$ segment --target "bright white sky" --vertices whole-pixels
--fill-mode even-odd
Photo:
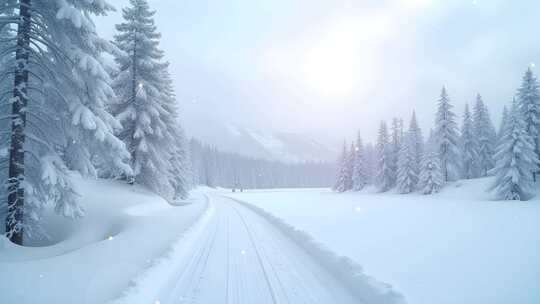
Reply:
[[[330,138],[340,142],[344,137],[351,138],[358,128],[371,141],[374,137],[380,120],[402,115],[407,121],[415,108],[423,128],[431,127],[437,98],[442,85],[446,84],[460,116],[465,102],[472,102],[477,91],[483,95],[498,122],[502,105],[511,99],[526,67],[536,61],[540,62],[540,0],[271,0],[149,0],[150,5],[157,11],[156,22],[163,37],[161,46],[167,53],[188,132],[197,136],[223,129],[223,125],[232,124],[256,128],[310,133],[321,139]],[[111,38],[114,31],[113,24],[121,21],[118,13],[98,21],[100,32]],[[114,0],[113,4],[120,9],[128,0]]]

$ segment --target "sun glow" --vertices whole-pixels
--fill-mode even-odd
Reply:
[[[416,8],[426,6],[432,3],[433,0],[400,0],[402,5],[403,5],[410,8]]]
[[[359,86],[364,78],[373,71],[374,46],[377,45],[379,39],[387,33],[389,20],[381,15],[367,19],[353,18],[342,18],[331,24],[321,37],[305,54],[302,68],[305,81],[308,87],[327,97],[342,97],[348,95]]]

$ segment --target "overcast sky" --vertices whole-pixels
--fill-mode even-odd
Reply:
[[[263,129],[310,133],[323,138],[333,137],[337,140],[352,136],[360,128],[367,139],[373,140],[380,120],[400,116],[408,120],[414,108],[423,128],[431,127],[436,103],[441,86],[445,84],[460,116],[465,102],[472,102],[477,92],[482,94],[497,123],[503,105],[510,101],[527,66],[540,61],[540,1],[536,0],[349,0],[149,0],[150,6],[157,11],[155,19],[162,36],[161,46],[170,62],[186,128],[190,134],[198,135],[217,126],[232,124]],[[118,9],[117,13],[98,20],[99,31],[105,36],[112,37],[115,23],[121,22],[120,8],[127,4],[128,0],[110,0]]]

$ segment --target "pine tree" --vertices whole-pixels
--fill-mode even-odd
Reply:
[[[438,193],[442,188],[444,183],[443,178],[443,173],[440,164],[440,158],[438,154],[439,149],[439,145],[437,144],[433,134],[431,134],[426,145],[426,150],[423,156],[419,181],[419,186],[423,194],[431,194]]]
[[[441,162],[440,164],[442,169],[443,181],[447,182],[455,179],[458,177],[459,169],[459,150],[458,145],[459,139],[458,128],[455,119],[455,115],[452,111],[452,107],[445,86],[442,89],[440,98],[438,102],[438,109],[435,124],[435,132],[436,144],[438,148],[438,152]]]
[[[500,199],[509,200],[524,200],[528,199],[533,187],[534,182],[530,172],[538,169],[539,162],[534,150],[535,148],[533,139],[527,131],[527,123],[523,117],[523,112],[518,103],[514,100],[511,112],[504,132],[496,151],[495,158],[497,160],[495,168],[491,171],[495,174],[495,181],[491,188],[497,195]]]
[[[398,191],[403,194],[413,192],[417,187],[420,168],[424,147],[422,132],[418,125],[415,112],[413,111],[408,131],[405,134],[402,139],[401,145],[398,157],[397,178],[397,182]]]
[[[14,40],[16,33],[10,23],[3,20],[8,20],[15,17],[15,1],[6,1],[0,5],[0,55],[0,71],[0,112],[4,116],[11,112],[11,103],[9,100],[12,96],[11,92],[13,88],[14,77],[9,70],[4,68],[10,64],[13,60],[15,55],[12,51],[16,44]],[[9,148],[11,133],[11,123],[10,119],[1,118],[0,121],[0,178],[1,183],[0,188],[0,218],[5,219],[7,193],[5,188],[8,177],[8,170],[5,169],[9,164]]]
[[[391,160],[390,164],[392,169],[391,172],[393,172],[391,177],[392,183],[392,187],[395,186],[397,178],[397,171],[399,154],[404,135],[403,126],[403,119],[393,118],[392,122],[390,139],[391,137]]]
[[[366,161],[365,157],[364,148],[361,137],[360,133],[358,133],[357,139],[355,147],[355,161],[353,171],[353,190],[358,191],[362,190],[368,182],[368,178],[366,174]]]
[[[174,135],[172,139],[173,146],[170,157],[171,171],[169,177],[173,190],[172,199],[174,200],[187,198],[192,187],[191,179],[192,171],[189,150],[186,135],[180,123],[179,119],[178,108],[171,78],[166,68],[162,72],[162,80],[164,88],[162,92],[163,98],[163,108],[172,115],[163,118],[168,120],[166,124],[169,128],[169,133]]]
[[[344,192],[349,190],[349,186],[351,182],[350,180],[351,178],[349,165],[350,161],[350,153],[347,149],[347,145],[345,141],[343,147],[343,148],[339,163],[339,169],[337,181],[333,188],[334,191],[340,192]]]
[[[11,88],[12,89],[14,80],[12,74],[7,74],[3,67],[9,64],[13,60],[14,56],[13,52],[9,50],[15,46],[14,38],[16,34],[12,26],[3,20],[8,20],[15,17],[15,1],[5,1],[5,4],[0,5],[0,54],[6,54],[0,57],[0,70],[3,74],[0,74],[0,113],[9,113],[11,110],[11,105],[9,101]],[[0,165],[3,165],[7,163],[7,153],[9,142],[9,133],[0,133]],[[9,119],[0,119],[0,130],[8,130],[10,127],[10,123]],[[0,170],[0,180],[4,182],[7,178],[7,170]],[[3,196],[6,194],[2,191],[3,185],[0,189],[0,195]],[[8,9],[9,6],[13,9]]]
[[[0,80],[6,77],[13,80],[11,88],[12,95],[8,102],[11,127],[3,132],[10,133],[7,182],[7,207],[6,234],[14,243],[22,244],[24,235],[29,236],[40,232],[40,215],[45,204],[53,204],[57,213],[71,217],[83,216],[84,211],[73,188],[70,170],[75,170],[85,175],[95,175],[97,171],[94,159],[100,159],[102,164],[130,173],[130,167],[124,162],[129,156],[123,143],[114,136],[114,131],[121,126],[106,110],[107,103],[114,98],[114,93],[109,85],[110,80],[105,68],[104,52],[110,53],[115,48],[98,36],[92,19],[93,15],[104,15],[113,8],[104,1],[52,1],[11,0],[12,5],[0,7],[0,15],[16,7],[15,19],[3,19],[1,25],[10,24],[16,28],[15,44],[7,46],[1,54]]]
[[[412,146],[411,146],[415,161],[415,169],[418,173],[421,164],[424,151],[424,140],[423,136],[422,131],[418,124],[415,111],[413,112],[410,123],[408,132],[412,143]]]
[[[465,179],[470,179],[476,177],[476,172],[478,156],[477,149],[477,141],[474,134],[473,129],[473,119],[471,114],[469,108],[468,104],[466,104],[464,112],[461,133],[461,138],[460,145],[461,149],[462,169],[462,177]]]
[[[354,143],[352,141],[347,160],[347,164],[346,166],[347,170],[346,189],[347,191],[355,189],[354,188],[354,182],[353,177],[355,164],[356,162],[356,147]]]
[[[505,129],[506,131],[506,125],[509,119],[509,112],[506,106],[504,106],[503,109],[502,116],[498,132],[497,133],[497,144],[501,138],[504,132]]]
[[[415,142],[414,142],[410,132],[407,132],[401,144],[398,160],[397,177],[397,188],[400,193],[404,194],[413,192],[416,188],[418,181],[418,164],[416,163],[415,146]]]
[[[386,123],[383,121],[380,126],[377,144],[377,174],[376,183],[380,191],[384,192],[390,190],[394,186],[395,182],[395,173],[394,169],[392,165],[392,160],[393,148],[389,138],[388,129]]]
[[[477,161],[476,163],[478,171],[476,176],[483,177],[487,176],[489,170],[493,168],[494,164],[493,156],[494,154],[494,146],[496,142],[496,134],[495,129],[490,119],[488,110],[479,94],[478,94],[474,108],[473,119],[473,133],[477,149]]]
[[[540,159],[540,86],[530,67],[528,68],[523,77],[522,83],[517,93],[518,104],[524,120],[527,133],[531,136],[535,147],[534,149],[538,159]],[[533,176],[533,179],[536,179],[536,172],[532,172]]]
[[[375,182],[376,171],[377,163],[377,155],[375,147],[371,143],[367,143],[365,146],[365,151],[364,155],[365,155],[364,159],[365,167],[367,182],[369,184],[374,184]]]
[[[193,174],[191,164],[190,153],[188,147],[186,134],[178,123],[175,133],[176,134],[175,143],[175,148],[172,154],[170,162],[171,164],[171,182],[174,192],[173,199],[175,200],[188,198],[189,192],[193,187],[192,176]]]
[[[170,171],[171,165],[171,156],[175,151],[174,131],[176,122],[175,111],[171,104],[171,97],[166,94],[170,90],[165,71],[169,63],[162,61],[163,53],[158,47],[160,35],[157,31],[153,18],[155,12],[151,11],[146,0],[130,0],[130,6],[123,9],[122,14],[125,22],[116,26],[118,33],[115,37],[115,43],[121,51],[114,57],[120,69],[114,79],[114,88],[118,98],[117,104],[113,107],[113,111],[117,118],[122,124],[123,128],[119,136],[126,144],[131,155],[133,174],[129,179],[130,184],[135,182],[146,186],[170,201],[174,196],[174,187],[171,183]]]

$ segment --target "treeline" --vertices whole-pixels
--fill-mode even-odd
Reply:
[[[190,145],[193,173],[193,184],[204,185],[212,187],[221,187],[237,189],[302,187],[328,187],[333,184],[334,179],[335,165],[322,162],[289,163],[252,158],[234,153],[223,152],[212,146],[204,144],[192,138]]]
[[[488,108],[479,93],[471,110],[468,104],[464,107],[460,125],[445,87],[441,91],[433,127],[426,141],[413,112],[407,128],[401,118],[393,118],[390,128],[385,121],[381,122],[375,147],[370,144],[363,145],[361,135],[349,146],[344,143],[337,180],[334,186],[334,191],[359,191],[369,184],[374,184],[382,193],[394,189],[398,192],[404,194],[417,191],[426,194],[432,194],[440,191],[447,182],[462,179],[470,179],[495,175],[494,183],[488,190],[494,191],[498,198],[506,200],[525,200],[531,198],[540,162],[540,95],[538,82],[530,67],[523,77],[522,83],[509,107],[504,109],[498,131],[493,125]]]
[[[23,244],[23,237],[42,234],[41,215],[46,205],[53,206],[56,213],[74,218],[84,216],[84,206],[80,206],[73,179],[74,172],[87,177],[102,177],[123,179],[129,182],[144,185],[168,200],[185,198],[191,185],[188,143],[180,125],[177,103],[164,54],[159,48],[160,37],[153,20],[154,11],[150,10],[146,0],[130,0],[130,5],[122,10],[123,22],[117,25],[113,42],[106,41],[97,34],[93,18],[104,15],[115,9],[105,1],[49,1],[7,0],[0,3],[0,109],[3,114],[0,118],[0,150],[7,152],[0,155],[0,175],[2,183],[0,205],[5,218],[5,234],[14,243]],[[115,64],[111,66],[105,58],[113,56]]]

